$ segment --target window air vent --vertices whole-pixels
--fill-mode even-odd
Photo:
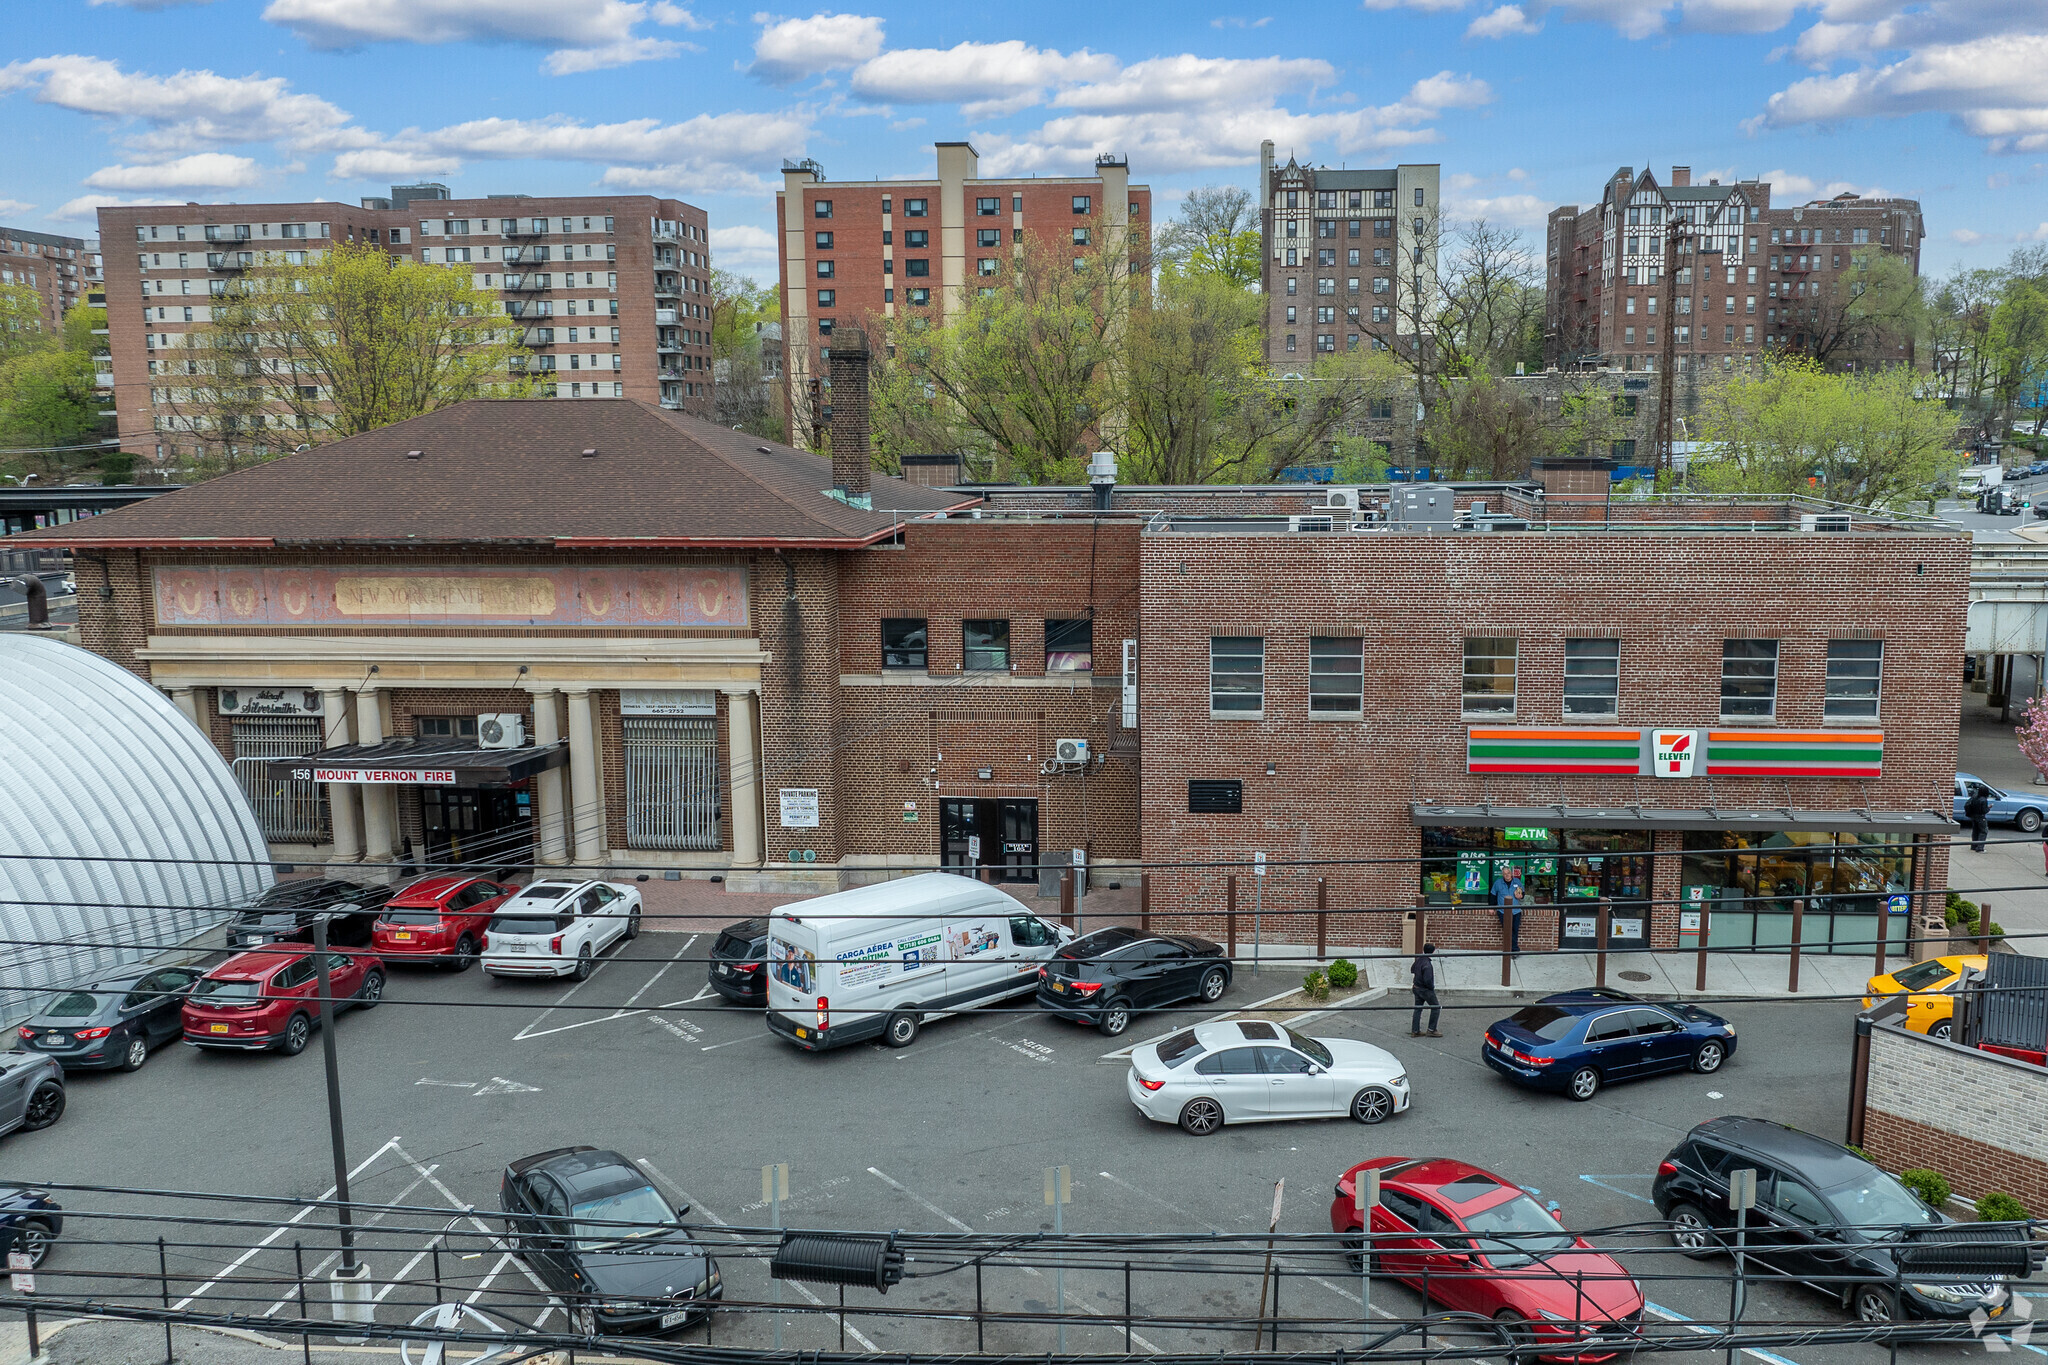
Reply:
[[[1219,814],[1237,814],[1242,812],[1242,780],[1213,780],[1193,779],[1188,782],[1188,809],[1190,813]]]

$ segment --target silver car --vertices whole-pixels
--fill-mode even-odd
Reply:
[[[13,1051],[0,1054],[0,1135],[20,1129],[31,1131],[49,1127],[62,1116],[66,1103],[63,1069],[53,1058],[35,1053]]]
[[[1280,1024],[1253,1019],[1202,1023],[1132,1050],[1126,1093],[1139,1112],[1155,1122],[1177,1124],[1191,1135],[1206,1136],[1224,1124],[1347,1116],[1373,1125],[1409,1108],[1411,1095],[1404,1065],[1391,1054],[1374,1045],[1353,1039],[1305,1037]]]

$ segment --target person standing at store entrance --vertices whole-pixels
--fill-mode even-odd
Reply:
[[[1433,959],[1436,949],[1434,943],[1425,943],[1411,963],[1411,975],[1414,1006],[1411,1021],[1411,1037],[1441,1037],[1438,1027],[1441,1009],[1437,993]],[[1426,1034],[1421,1026],[1424,1007],[1429,1009],[1429,1027]]]
[[[1519,953],[1519,923],[1523,908],[1524,889],[1519,868],[1512,864],[1503,864],[1497,872],[1491,886],[1491,895],[1497,920],[1501,921],[1511,955]]]

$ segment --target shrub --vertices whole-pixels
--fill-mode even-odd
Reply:
[[[1304,979],[1303,991],[1312,1000],[1321,1001],[1327,999],[1330,993],[1330,982],[1321,970],[1308,972]]]
[[[1346,958],[1339,958],[1332,963],[1328,970],[1328,980],[1331,985],[1339,989],[1350,989],[1358,983],[1358,967]]]
[[[1845,1149],[1854,1155],[1869,1162],[1870,1158],[1868,1152],[1864,1149],[1854,1144],[1844,1144]]]
[[[1976,1213],[1979,1220],[1987,1222],[2014,1222],[2026,1220],[2028,1216],[2026,1208],[2013,1196],[2000,1192],[1994,1192],[1985,1195],[1976,1202]]]
[[[1947,895],[1944,911],[1944,920],[1947,925],[1953,926],[1959,923],[1975,924],[1978,908],[1977,904],[1962,897],[1954,891],[1950,891]]]
[[[1951,1184],[1940,1174],[1930,1169],[1916,1168],[1901,1171],[1898,1176],[1899,1181],[1931,1207],[1941,1208],[1951,1195]]]

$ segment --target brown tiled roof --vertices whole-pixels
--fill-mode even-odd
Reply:
[[[10,539],[10,544],[113,546],[508,543],[635,546],[753,544],[853,546],[886,534],[901,517],[962,505],[962,495],[880,476],[873,481],[872,511],[832,499],[830,460],[636,400],[474,400],[198,484],[80,522]]]

